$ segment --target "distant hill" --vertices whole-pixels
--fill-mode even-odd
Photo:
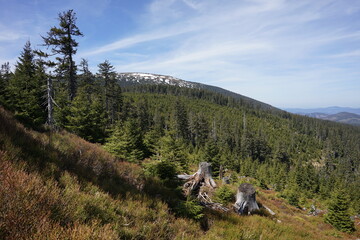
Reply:
[[[321,119],[327,120],[344,123],[353,125],[357,125],[360,126],[360,115],[352,113],[344,112],[340,112],[340,113],[328,115],[324,114],[320,114],[315,116],[311,116],[311,114],[307,115],[308,116],[315,117]]]
[[[282,109],[291,113],[292,113],[304,115],[319,113],[326,114],[335,114],[343,112],[358,114],[360,115],[360,108],[353,108],[345,107],[331,106],[333,107],[321,108],[313,108],[309,109],[297,108],[288,108]]]
[[[283,109],[285,110],[292,113],[303,115],[310,117],[326,120],[337,122],[359,126],[360,126],[360,108],[335,107],[329,107],[327,108],[321,108],[307,109],[293,108]]]
[[[121,87],[126,87],[146,84],[153,85],[166,85],[189,88],[206,90],[224,95],[225,96],[237,99],[237,100],[241,100],[256,108],[260,108],[264,110],[271,110],[280,111],[280,110],[270,105],[256,100],[230,91],[219,87],[198,83],[184,80],[170,76],[164,75],[155,74],[147,73],[141,73],[129,72],[127,73],[119,73],[118,76],[120,83]]]

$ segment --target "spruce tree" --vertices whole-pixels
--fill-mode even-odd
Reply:
[[[0,70],[0,104],[6,106],[4,107],[9,107],[8,104],[9,98],[8,87],[10,79],[11,79],[12,73],[10,69],[10,67],[9,62],[5,62],[7,63],[2,64]]]
[[[349,199],[344,190],[335,190],[332,196],[332,199],[329,205],[328,212],[325,216],[325,222],[330,224],[332,225],[337,229],[341,231],[350,233],[354,231],[355,231],[354,224],[354,222],[350,219],[350,215],[348,213],[349,203]]]
[[[109,117],[109,123],[112,124],[117,120],[118,120],[118,116],[122,108],[122,104],[123,104],[121,88],[117,82],[116,75],[114,68],[107,59],[106,61],[98,65],[99,69],[98,75],[102,82],[104,93],[105,109]]]
[[[220,152],[219,148],[216,143],[212,138],[210,138],[205,147],[205,150],[204,161],[211,163],[212,173],[213,171],[214,176],[218,176],[219,175],[220,165]]]
[[[15,116],[26,124],[34,126],[41,124],[45,122],[45,108],[43,105],[45,99],[43,97],[45,93],[44,91],[44,87],[46,79],[44,70],[41,64],[38,64],[35,60],[35,55],[32,49],[29,40],[25,45],[17,63],[15,71],[13,76],[8,83],[8,106],[15,112]]]
[[[145,146],[143,142],[143,138],[140,130],[138,121],[133,119],[120,124],[120,122],[116,125],[112,135],[108,138],[106,143],[104,147],[111,153],[120,158],[131,162],[135,162],[144,159]]]
[[[90,102],[90,96],[95,93],[99,95],[101,87],[99,83],[99,82],[96,81],[94,76],[89,69],[88,62],[86,59],[82,59],[80,63],[79,68],[80,73],[78,77],[78,85],[79,89],[82,88]]]
[[[171,165],[172,165],[176,166],[177,170],[183,172],[188,170],[188,161],[184,148],[184,144],[183,140],[177,139],[173,136],[176,135],[172,132],[167,132],[166,135],[159,139],[159,147],[158,151],[160,159],[163,162],[167,162]]]
[[[67,117],[68,122],[66,128],[73,132],[79,136],[91,142],[98,142],[103,143],[105,136],[105,112],[103,108],[102,103],[101,96],[92,95],[88,95],[85,87],[78,89],[78,94],[72,102],[69,113]]]
[[[185,140],[189,140],[190,138],[190,132],[189,127],[188,116],[187,111],[184,104],[179,100],[178,99],[175,103],[175,128],[178,139],[180,137],[184,139]]]
[[[83,36],[76,24],[76,20],[77,20],[75,12],[73,10],[69,10],[58,14],[59,26],[51,28],[46,37],[42,37],[44,42],[44,46],[51,47],[51,55],[56,55],[57,65],[57,73],[59,77],[64,79],[67,83],[68,98],[71,102],[75,98],[76,92],[76,65],[72,57],[77,53],[78,42],[75,41],[75,37]]]

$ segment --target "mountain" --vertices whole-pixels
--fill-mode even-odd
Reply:
[[[304,115],[316,113],[329,114],[336,114],[342,112],[346,112],[351,113],[360,114],[360,108],[352,108],[346,107],[330,106],[332,107],[322,108],[312,108],[308,109],[300,108],[288,108],[282,109],[288,112],[297,114]]]
[[[315,113],[304,114],[305,116],[321,119],[325,119],[330,115],[328,114],[316,112],[313,112]]]
[[[147,73],[143,73],[130,72],[126,73],[119,73],[118,76],[119,82],[121,87],[129,87],[139,85],[166,85],[179,87],[183,88],[200,89],[209,91],[220,94],[227,97],[233,98],[237,100],[243,101],[248,104],[256,108],[260,108],[264,110],[269,110],[280,111],[280,110],[270,105],[256,100],[228,90],[218,87],[204,84],[195,82],[187,81],[177,78],[171,76],[155,74]]]

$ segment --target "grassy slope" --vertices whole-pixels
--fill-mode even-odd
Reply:
[[[82,239],[248,239],[339,239],[335,236],[345,239],[360,237],[359,230],[352,236],[340,233],[323,222],[321,217],[310,217],[304,212],[290,206],[281,199],[277,198],[275,192],[259,190],[258,199],[277,213],[276,219],[257,215],[241,217],[232,213],[222,214],[206,210],[206,218],[201,223],[209,226],[209,230],[205,232],[200,228],[200,223],[187,219],[174,217],[170,208],[165,202],[176,195],[155,179],[146,179],[142,174],[141,168],[137,165],[116,160],[99,146],[85,141],[76,136],[63,131],[50,134],[37,132],[26,129],[14,120],[12,115],[0,108],[0,239]],[[237,183],[231,186],[235,190]]]

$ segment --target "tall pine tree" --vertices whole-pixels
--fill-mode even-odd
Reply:
[[[45,78],[43,70],[40,65],[36,63],[34,54],[29,40],[25,45],[17,63],[15,71],[13,76],[10,80],[8,85],[9,107],[15,112],[15,116],[25,123],[29,125],[35,126],[45,122],[45,109],[43,105],[44,99],[44,93]]]
[[[46,37],[42,37],[44,41],[44,45],[51,48],[51,55],[56,55],[57,65],[57,74],[67,82],[68,98],[71,102],[73,100],[76,94],[76,65],[72,57],[77,53],[78,42],[75,41],[75,37],[83,36],[76,24],[76,20],[77,20],[75,12],[73,10],[69,10],[65,12],[59,13],[58,17],[59,23],[59,27],[52,27],[48,33]]]
[[[98,75],[101,79],[104,91],[105,109],[109,117],[109,123],[112,124],[117,120],[123,104],[122,97],[121,88],[117,82],[116,75],[114,68],[107,59],[106,61],[98,65],[99,69]]]

